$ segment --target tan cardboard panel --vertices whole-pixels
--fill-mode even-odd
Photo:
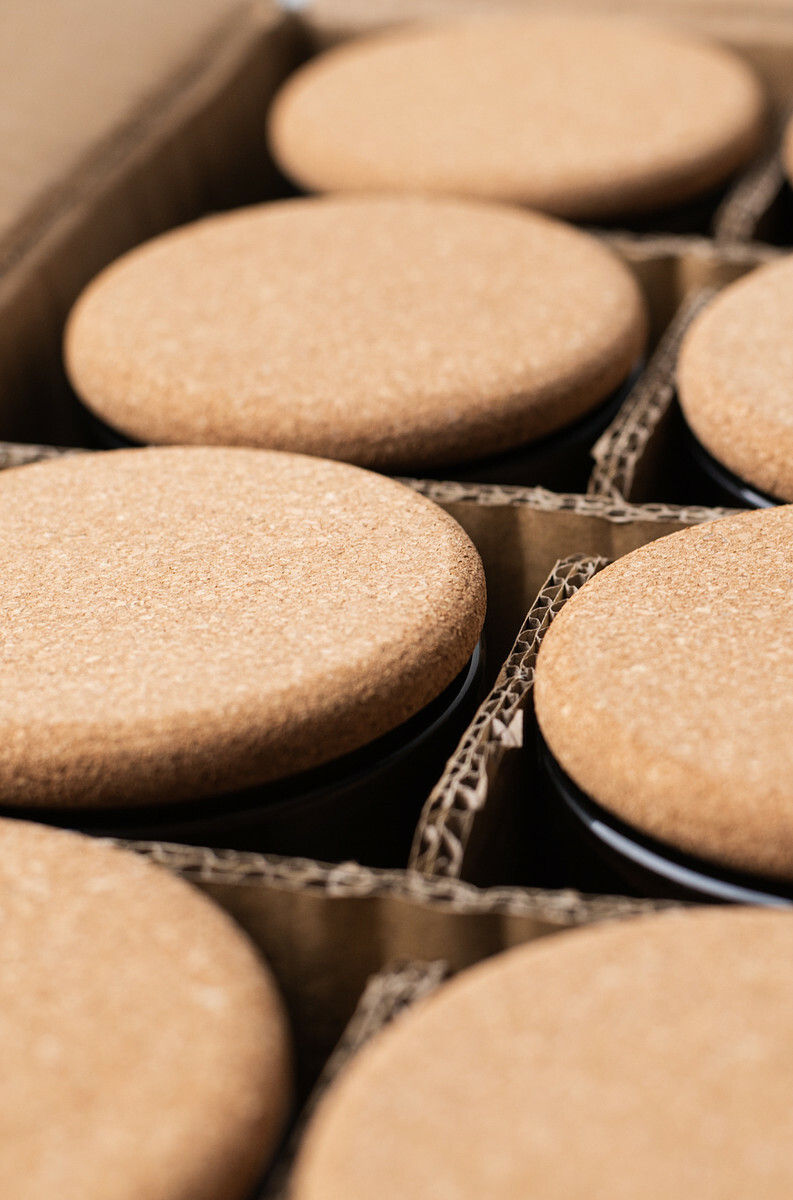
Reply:
[[[231,17],[245,5],[237,0],[138,0],[133,4],[109,4],[104,0],[4,0],[0,17],[0,110],[4,114],[0,132],[0,248],[7,246],[24,225],[53,200],[52,194],[104,138],[112,137],[161,86],[188,69],[188,62],[202,43],[214,42]]]
[[[165,80],[157,94],[63,181],[56,197],[10,239],[0,260],[0,434],[12,438],[78,444],[82,435],[75,426],[61,365],[61,333],[67,312],[80,290],[101,268],[125,250],[160,231],[212,209],[264,198],[275,190],[273,168],[263,148],[262,120],[268,101],[286,73],[302,55],[302,36],[294,24],[274,14],[267,4],[254,16],[247,10],[195,56],[188,69]]]

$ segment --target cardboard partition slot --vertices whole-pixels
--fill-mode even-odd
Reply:
[[[714,236],[718,244],[728,245],[738,242],[768,243],[782,247],[793,246],[793,191],[787,179],[782,156],[782,142],[787,125],[793,113],[787,111],[778,126],[767,151],[732,189],[717,212],[714,222]]]
[[[508,947],[591,922],[670,908],[669,902],[630,899],[623,896],[585,896],[568,889],[558,891],[511,887],[481,889],[456,880],[428,877],[413,871],[377,871],[349,863],[333,866],[307,861],[157,844],[128,843],[131,847],[196,884],[222,906],[244,928],[272,966],[286,1002],[296,1045],[298,1094],[305,1099],[351,1017],[368,978],[391,962],[402,960],[444,960],[454,973]]]
[[[448,976],[448,966],[444,961],[434,962],[406,962],[387,967],[367,981],[365,988],[352,1017],[324,1068],[260,1194],[255,1200],[289,1200],[289,1178],[301,1140],[323,1096],[361,1049],[405,1010],[435,992]]]
[[[544,584],[495,683],[424,808],[416,833],[410,863],[412,869],[430,876],[465,880],[485,888],[503,884],[556,890],[566,888],[582,893],[625,894],[625,880],[589,851],[585,843],[570,834],[557,805],[553,803],[539,763],[536,725],[532,699],[536,658],[545,632],[568,599],[608,562],[607,558],[575,555],[557,563]],[[706,519],[722,515],[712,510]]]
[[[705,288],[689,298],[682,306],[661,342],[651,362],[612,424],[592,450],[595,463],[588,489],[589,496],[642,504],[667,502],[676,505],[735,506],[739,503],[726,490],[719,488],[699,463],[677,399],[676,386],[677,359],[682,341],[690,325],[716,294],[713,288]]]
[[[488,585],[488,609],[485,628],[488,662],[487,683],[492,684],[544,582],[557,560],[576,554],[616,558],[645,543],[686,526],[712,519],[723,513],[708,508],[659,505],[635,506],[609,496],[561,495],[537,489],[412,480],[410,485],[447,510],[464,527],[482,557]]]

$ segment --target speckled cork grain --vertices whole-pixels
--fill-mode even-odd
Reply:
[[[746,481],[782,500],[793,499],[793,256],[763,266],[724,290],[693,323],[681,348],[677,375],[679,399],[689,426],[712,455]]]
[[[470,20],[390,33],[344,45],[308,63],[288,80],[272,107],[269,125],[270,143],[283,168],[304,187],[319,191],[403,190],[479,196],[516,202],[575,219],[611,219],[684,201],[721,182],[758,149],[765,109],[761,87],[748,66],[728,51],[635,19],[534,14],[506,19]]]
[[[629,269],[592,237],[535,215],[476,203],[398,198],[343,198],[275,203],[209,219],[166,235],[134,251],[102,274],[79,300],[67,330],[65,355],[77,393],[102,419],[139,441],[257,445],[311,453],[405,474],[475,459],[529,442],[586,414],[622,382],[642,350],[645,332],[644,303]]]
[[[162,448],[87,455],[10,470],[0,475],[0,601],[4,615],[0,660],[0,794],[3,804],[89,806],[144,804],[208,795],[293,774],[355,749],[400,724],[437,696],[465,666],[479,637],[484,614],[484,578],[477,552],[459,526],[439,508],[396,482],[345,465],[268,452],[215,448]]]
[[[793,1115],[789,1099],[793,1054],[793,1017],[789,1000],[793,983],[793,918],[786,914],[733,909],[702,909],[604,925],[547,938],[499,956],[465,973],[404,1016],[361,1052],[322,1103],[299,1160],[293,1200],[438,1200],[480,1200],[484,1196],[508,1200],[744,1200],[787,1200],[793,1188]]]
[[[22,822],[0,821],[0,893],[3,969],[0,973],[0,1057],[4,1066],[0,1100],[0,1170],[3,1194],[14,1200],[108,1200],[247,1200],[281,1135],[291,1100],[291,1062],[284,1013],[269,972],[231,920],[190,886],[134,856],[91,839]]]
[[[793,749],[789,735],[793,718],[793,507],[783,507],[727,518],[658,540],[622,558],[587,583],[554,620],[539,654],[534,701],[542,733],[563,768],[590,797],[637,829],[710,862],[776,877],[793,879]]]

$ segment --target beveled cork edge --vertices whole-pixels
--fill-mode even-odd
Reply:
[[[303,1136],[325,1094],[356,1055],[372,1038],[390,1024],[406,1010],[438,989],[450,974],[448,964],[443,961],[425,962],[408,961],[387,967],[370,978],[347,1027],[325,1066],[262,1190],[254,1200],[288,1200],[291,1193],[291,1173]]]
[[[684,302],[662,338],[646,369],[632,390],[611,424],[597,441],[591,452],[595,465],[588,484],[588,495],[618,501],[629,495],[633,487],[636,471],[650,439],[672,404],[676,393],[676,367],[681,344],[691,324],[717,294],[716,288],[703,288]],[[713,509],[719,515],[726,515],[730,509]]]
[[[720,247],[753,242],[756,238],[760,224],[770,209],[786,182],[786,175],[783,158],[783,145],[786,127],[793,114],[792,108],[775,122],[770,142],[755,163],[741,175],[720,204],[715,214],[712,229],[715,243]]]
[[[606,558],[574,556],[557,562],[540,592],[490,693],[480,707],[438,783],[430,795],[420,815],[409,862],[409,869],[425,874],[456,879],[460,877],[465,853],[477,815],[484,807],[504,753],[523,744],[523,711],[533,687],[537,654],[544,636],[555,616],[567,600],[608,563]]]

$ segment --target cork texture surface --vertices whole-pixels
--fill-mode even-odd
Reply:
[[[208,795],[293,774],[365,744],[415,714],[451,682],[470,658],[484,617],[484,578],[477,552],[459,526],[438,507],[398,483],[349,466],[300,456],[227,448],[156,448],[81,455],[9,470],[0,476],[3,633],[0,699],[0,794],[5,804],[87,806],[146,804]]]
[[[711,454],[744,480],[782,500],[793,501],[793,339],[790,332],[793,321],[793,255],[759,268],[724,290],[693,323],[681,347],[677,376],[679,399],[689,426]]]
[[[591,236],[537,215],[480,203],[437,199],[365,197],[291,200],[208,219],[158,238],[112,265],[87,289],[73,313],[66,336],[66,360],[77,392],[102,419],[138,441],[255,445],[310,453],[408,474],[517,447],[575,420],[597,405],[623,380],[644,346],[644,302],[630,270]]]
[[[644,22],[617,17],[535,14],[468,21],[391,32],[334,49],[304,66],[287,81],[270,111],[270,143],[284,170],[308,190],[331,191],[399,189],[486,197],[517,202],[573,219],[610,219],[687,200],[722,181],[758,148],[765,106],[761,87],[748,66],[729,51]]]
[[[182,881],[138,857],[94,840],[28,823],[2,820],[0,824],[0,891],[3,969],[0,975],[0,1041],[4,1080],[0,1094],[0,1161],[4,1193],[15,1200],[41,1200],[45,1195],[77,1200],[246,1200],[280,1138],[291,1100],[291,1053],[281,1002],[268,971],[242,933],[223,912]]]
[[[793,918],[786,914],[734,909],[699,909],[601,925],[544,939],[498,956],[468,971],[398,1020],[360,1053],[322,1103],[299,1160],[293,1200],[404,1200],[476,1200],[485,1195],[507,1200],[669,1200],[741,1200],[750,1195],[785,1200],[793,1185],[789,1148],[793,1127],[788,1085],[793,1063],[793,1021],[789,1001],[793,972]]]
[[[539,652],[534,704],[544,737],[566,772],[593,799],[640,831],[711,862],[780,878],[793,879],[793,751],[788,733],[793,715],[793,507],[785,506],[726,518],[662,538],[618,560],[585,585],[554,620]]]

